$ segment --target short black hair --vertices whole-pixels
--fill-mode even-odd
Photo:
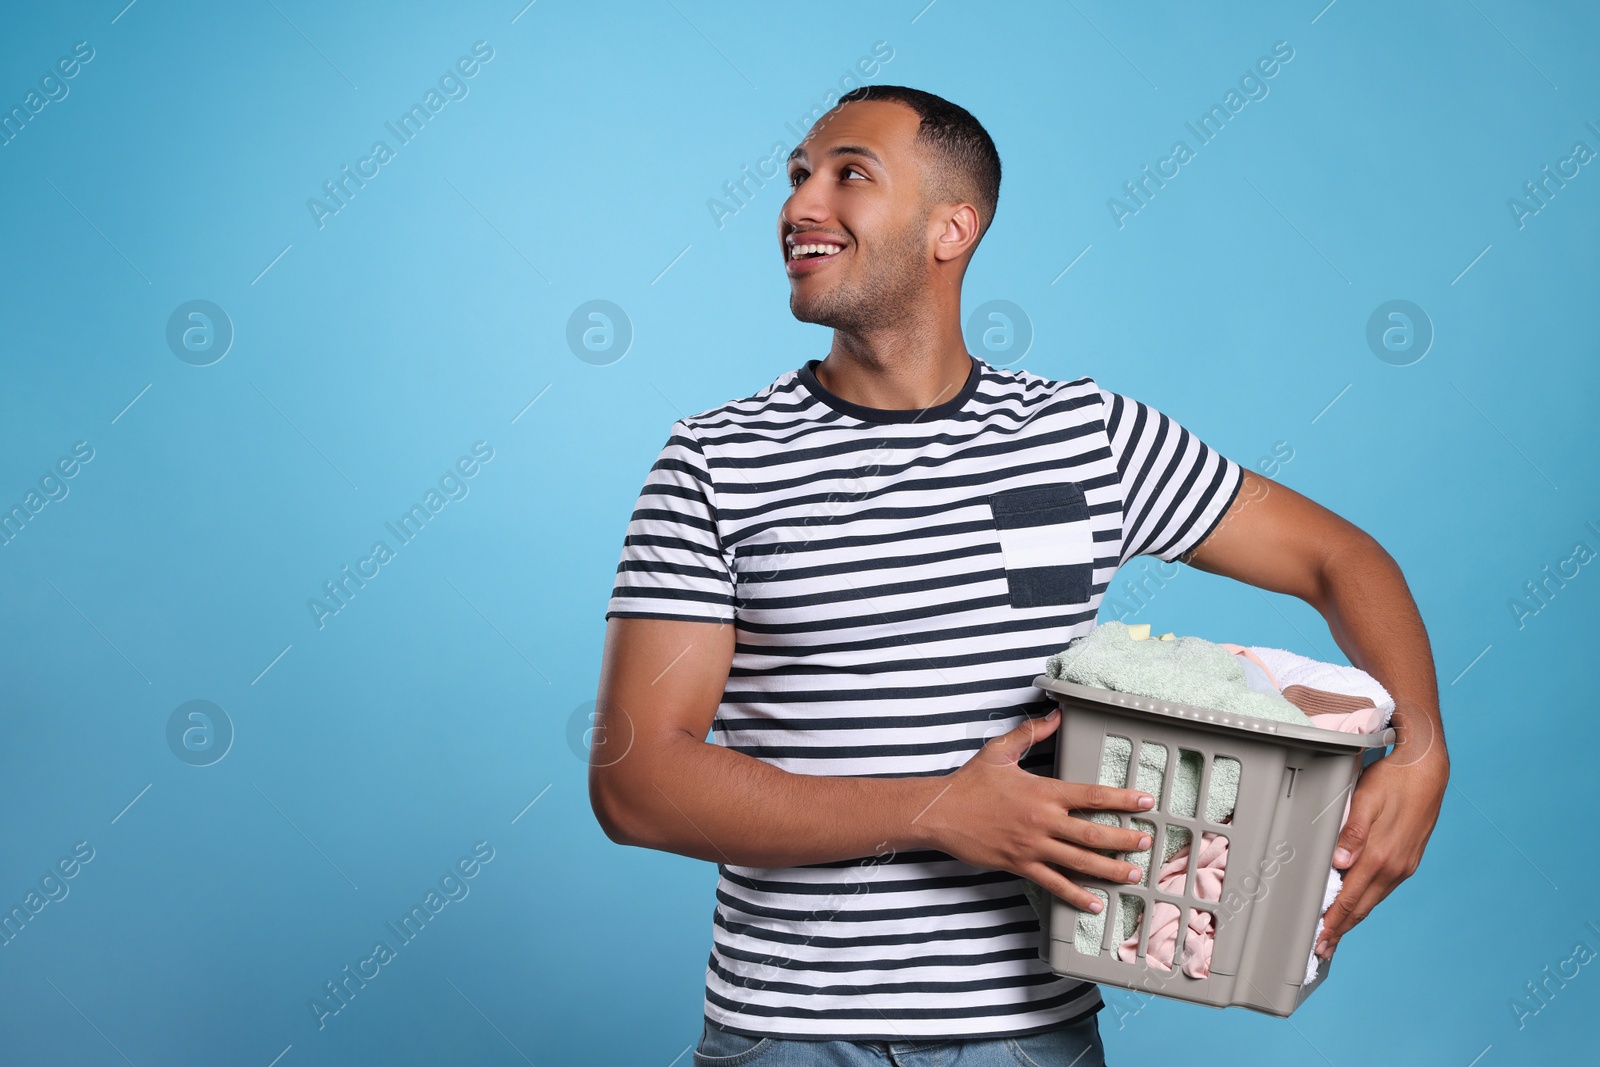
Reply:
[[[875,100],[898,102],[912,108],[921,117],[917,138],[931,148],[941,163],[942,174],[934,175],[931,193],[941,201],[972,200],[980,212],[980,234],[986,231],[995,214],[1001,179],[1001,162],[992,138],[974,116],[964,108],[932,93],[898,85],[862,85],[843,95],[834,108],[856,101]]]

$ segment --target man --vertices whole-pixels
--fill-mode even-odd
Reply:
[[[1370,536],[1299,494],[1241,468],[1155,409],[1095,385],[994,368],[966,353],[960,327],[961,278],[996,209],[1001,166],[990,137],[967,111],[919,90],[873,85],[847,94],[792,153],[778,232],[796,318],[834,329],[830,352],[748,397],[675,423],[630,521],[609,610],[590,778],[592,808],[611,840],[716,861],[720,874],[697,1063],[802,1041],[786,1063],[948,1062],[960,1046],[961,1063],[1101,1064],[1097,986],[1054,975],[1039,957],[1039,922],[1022,889],[1024,877],[1080,907],[1099,906],[1065,871],[1136,880],[1138,870],[1101,852],[1149,847],[1142,835],[1074,816],[1075,809],[1142,810],[1142,792],[1053,780],[1055,716],[1033,683],[1048,656],[1091,628],[1111,575],[1134,555],[1152,554],[1301,598],[1321,611],[1341,649],[1394,695],[1399,744],[1363,774],[1340,842],[1345,888],[1327,916],[1324,954],[1416,867],[1438,814],[1448,770],[1428,638],[1397,565]]]

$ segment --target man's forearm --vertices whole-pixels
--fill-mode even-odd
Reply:
[[[717,862],[756,867],[784,867],[852,859],[933,846],[929,826],[921,817],[944,789],[941,776],[874,778],[794,774],[730,749],[682,734],[652,746],[649,772],[630,776],[633,784],[627,797],[613,798],[612,810],[618,810],[616,839],[631,844]]]
[[[1395,711],[1392,723],[1398,735],[1392,757],[1402,764],[1425,764],[1447,771],[1448,760],[1440,712],[1435,668],[1425,627],[1398,564],[1375,540],[1364,534],[1332,557],[1325,568],[1321,602],[1313,604],[1322,613],[1336,642],[1353,664],[1379,681],[1395,700]]]

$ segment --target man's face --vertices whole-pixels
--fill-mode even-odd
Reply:
[[[927,287],[933,262],[928,207],[922,194],[923,152],[915,142],[920,119],[914,110],[898,102],[865,100],[848,103],[823,118],[791,156],[788,166],[791,193],[779,214],[778,235],[791,286],[790,307],[797,320],[853,331],[896,321]],[[822,249],[795,255],[798,248]]]

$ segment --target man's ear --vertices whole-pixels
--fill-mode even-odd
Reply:
[[[958,260],[969,254],[977,242],[979,235],[979,214],[972,204],[962,203],[942,206],[934,212],[935,237],[934,252],[936,260],[943,262]]]

